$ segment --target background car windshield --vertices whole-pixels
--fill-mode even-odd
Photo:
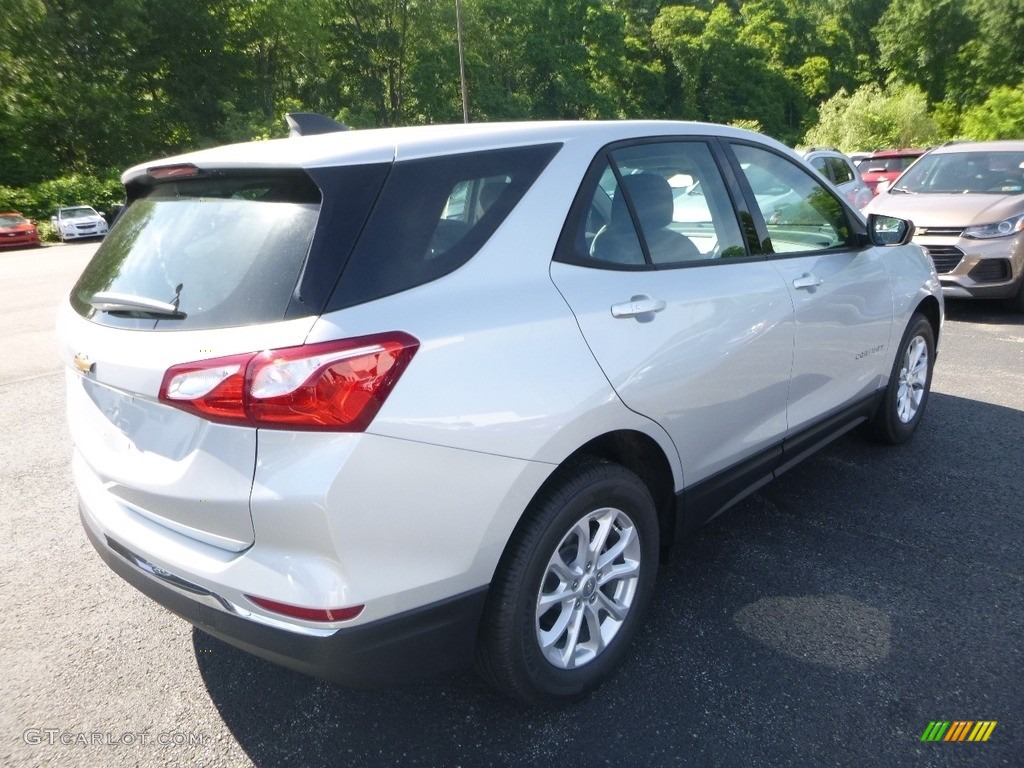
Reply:
[[[26,219],[21,216],[0,216],[0,226],[10,226],[19,224],[26,223]]]
[[[98,215],[96,211],[90,207],[77,207],[75,208],[69,208],[61,209],[59,215],[63,218],[73,218],[87,216],[93,216]]]
[[[131,203],[85,270],[71,295],[72,305],[81,314],[105,325],[172,330],[225,327],[283,320],[313,236],[320,206],[320,191],[304,173],[282,173],[274,177],[230,176],[158,184],[144,197]],[[89,300],[98,292],[115,292],[171,303],[176,302],[185,319],[156,319],[141,314],[94,312]]]
[[[898,192],[929,194],[952,193],[1000,194],[1011,195],[1024,193],[1024,152],[983,152],[933,153],[925,156],[899,180],[893,191]]]

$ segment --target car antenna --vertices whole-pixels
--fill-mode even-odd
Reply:
[[[285,119],[289,127],[289,138],[347,131],[351,129],[347,126],[321,114],[306,112],[292,112],[286,114]]]

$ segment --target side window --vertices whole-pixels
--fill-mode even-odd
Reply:
[[[835,179],[830,173],[827,160],[825,157],[819,156],[811,159],[810,164],[826,178],[831,179]]]
[[[828,162],[831,173],[831,177],[837,185],[847,183],[854,180],[854,172],[848,163],[841,158],[837,157],[829,157]]]
[[[787,158],[749,145],[733,144],[734,151],[768,229],[773,252],[781,254],[808,251],[846,248],[852,246],[853,236],[845,210],[834,193],[828,190],[807,172]]]
[[[699,141],[679,141],[619,148],[612,151],[603,158],[591,191],[586,194],[586,211],[573,240],[573,258],[610,264],[668,266],[704,260],[747,256],[734,208],[709,147]]]
[[[332,311],[403,291],[442,277],[466,263],[491,237],[561,147],[551,144],[399,161],[394,164],[326,309]]]
[[[425,258],[434,258],[442,255],[458,244],[474,227],[481,220],[492,204],[498,200],[511,182],[511,176],[503,175],[460,180],[454,183],[450,191],[429,243]]]

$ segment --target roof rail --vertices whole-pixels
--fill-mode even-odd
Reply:
[[[285,119],[289,127],[289,138],[346,131],[350,128],[330,118],[316,113],[304,112],[292,112],[286,114]]]

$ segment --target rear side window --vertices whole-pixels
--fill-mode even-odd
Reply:
[[[550,144],[396,162],[329,303],[328,310],[336,310],[406,290],[444,276],[466,263],[495,232],[562,145]]]
[[[837,184],[843,184],[854,180],[854,173],[852,168],[847,162],[840,158],[834,157],[828,157],[828,163],[832,180]]]
[[[210,329],[283,320],[316,229],[321,200],[319,188],[302,172],[288,171],[258,174],[236,172],[162,182],[148,188],[126,208],[71,292],[71,304],[78,313],[104,325],[161,330]],[[97,293],[172,304],[178,311],[175,317],[138,310],[97,310],[94,306]]]

